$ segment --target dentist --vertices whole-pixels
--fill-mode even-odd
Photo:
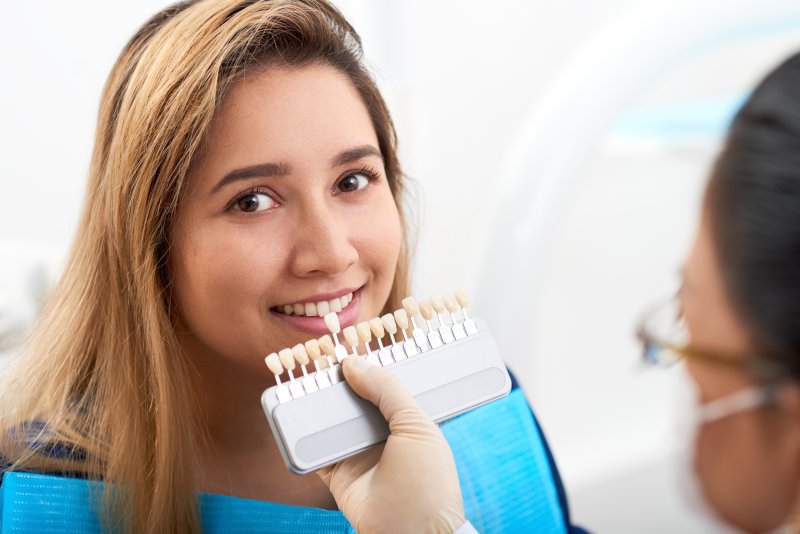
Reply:
[[[687,417],[693,431],[689,467],[698,490],[696,498],[719,520],[744,532],[765,532],[796,523],[800,499],[800,245],[800,54],[792,56],[763,80],[735,118],[708,183],[696,238],[683,267],[683,282],[675,296],[652,308],[642,319],[637,332],[646,362],[656,365],[681,364],[694,397]],[[345,375],[355,391],[378,406],[390,424],[392,434],[383,446],[318,472],[350,521],[361,532],[474,532],[464,518],[456,472],[446,443],[435,425],[390,374],[354,357],[344,364]],[[385,493],[391,493],[392,507],[379,506]]]

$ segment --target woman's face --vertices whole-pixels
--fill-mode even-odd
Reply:
[[[704,425],[698,429],[694,467],[703,489],[704,496],[720,516],[729,523],[750,532],[765,532],[773,529],[784,521],[795,505],[800,471],[800,449],[798,439],[796,411],[767,407],[742,412]],[[688,326],[692,346],[723,354],[755,354],[744,327],[736,315],[725,290],[712,239],[708,217],[704,216],[685,267],[681,299],[684,317]],[[687,359],[688,369],[698,388],[703,404],[757,383],[741,369]]]
[[[249,74],[232,88],[215,117],[202,152],[193,164],[171,238],[171,271],[174,295],[181,322],[179,335],[185,348],[194,356],[257,369],[265,376],[264,355],[327,333],[323,318],[315,314],[323,301],[330,308],[343,307],[338,315],[343,327],[378,316],[390,293],[400,249],[402,231],[398,210],[389,188],[377,138],[367,110],[350,79],[330,66],[316,65],[296,69],[274,68]]]

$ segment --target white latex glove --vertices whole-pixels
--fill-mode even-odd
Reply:
[[[462,499],[455,463],[449,446],[439,428],[422,409],[394,375],[367,362],[362,357],[347,357],[343,363],[344,375],[353,390],[360,396],[376,405],[387,420],[391,433],[386,442],[317,472],[330,489],[340,509],[359,534],[385,533],[444,533],[451,534],[465,523]]]

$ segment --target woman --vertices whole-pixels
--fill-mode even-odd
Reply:
[[[691,429],[689,475],[701,491],[688,497],[707,504],[710,512],[731,526],[747,532],[766,532],[796,521],[800,499],[800,255],[800,53],[787,60],[759,85],[734,120],[707,187],[703,210],[696,238],[684,266],[682,287],[677,297],[654,309],[643,319],[639,332],[648,362],[665,365],[683,359],[689,386],[698,393],[687,419]],[[367,398],[381,404],[394,429],[385,454],[376,465],[330,469],[324,474],[343,510],[353,524],[363,526],[363,531],[380,531],[390,524],[430,525],[430,532],[449,532],[459,521],[452,474],[445,468],[394,487],[397,506],[390,510],[364,504],[388,480],[395,484],[409,475],[402,467],[433,456],[445,459],[447,455],[429,420],[414,405],[414,401],[385,372],[350,361],[343,367],[350,383]],[[448,527],[438,528],[426,522],[429,517],[449,518]],[[366,460],[357,458],[347,461],[362,465]],[[371,478],[352,475],[367,471]]]
[[[185,1],[154,16],[127,44],[113,69],[103,93],[84,212],[64,274],[34,334],[25,357],[3,391],[2,428],[11,429],[1,443],[0,453],[10,468],[59,473],[74,472],[114,482],[124,493],[107,491],[107,520],[113,528],[139,532],[198,532],[197,491],[296,505],[335,509],[334,499],[319,477],[297,477],[286,471],[259,404],[260,393],[272,382],[262,360],[266,354],[326,332],[322,318],[313,316],[320,304],[341,308],[343,327],[400,307],[399,299],[407,295],[408,265],[402,209],[403,177],[397,160],[395,134],[385,103],[361,62],[360,39],[341,14],[324,0],[270,1]]]

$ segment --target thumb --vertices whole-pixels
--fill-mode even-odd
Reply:
[[[403,424],[412,422],[425,425],[436,426],[395,375],[366,361],[362,356],[350,356],[343,361],[343,370],[346,380],[358,395],[375,404],[388,423],[390,431],[394,433],[400,431]]]

